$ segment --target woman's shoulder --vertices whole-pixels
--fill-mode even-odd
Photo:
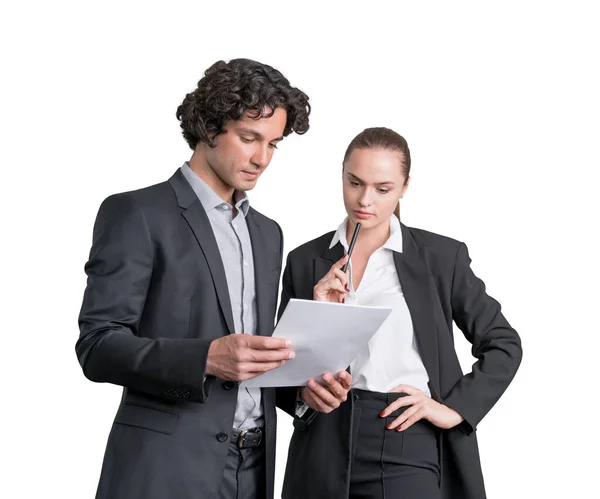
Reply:
[[[404,226],[418,247],[424,247],[448,249],[453,249],[456,251],[462,242],[454,238],[427,230],[419,228]]]
[[[312,256],[321,255],[328,249],[332,241],[334,235],[336,231],[330,231],[295,248],[289,254],[289,259],[301,259]]]

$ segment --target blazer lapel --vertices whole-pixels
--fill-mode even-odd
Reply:
[[[265,239],[252,209],[249,209],[246,219],[252,245],[255,281],[255,295],[257,314],[257,334],[265,336],[272,334],[273,328],[273,324],[269,325],[268,322],[269,313],[267,309],[268,303],[267,298],[271,292],[269,288],[271,284],[267,281],[270,277],[270,272],[268,256],[269,254]]]
[[[191,187],[181,172],[178,169],[169,181],[174,190],[177,197],[179,206],[184,209],[182,214],[192,231],[207,261],[222,312],[229,332],[234,333],[234,322],[224,266],[222,260],[210,221],[202,205]]]
[[[417,247],[407,227],[401,224],[403,240],[403,253],[394,252],[394,261],[404,295],[409,309],[420,354],[429,377],[431,393],[433,397],[439,399],[439,366],[437,334],[432,297],[432,287],[429,268],[427,261],[427,249]]]
[[[345,253],[345,251],[341,243],[339,242],[331,248],[328,247],[320,257],[315,258],[314,265],[313,283],[317,283],[330,269],[332,265],[343,257]]]

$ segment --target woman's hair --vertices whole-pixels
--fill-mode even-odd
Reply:
[[[382,149],[401,153],[402,158],[401,163],[402,174],[405,176],[405,184],[410,175],[411,161],[410,151],[406,140],[400,135],[391,129],[383,127],[375,127],[365,129],[354,138],[350,143],[345,153],[343,161],[344,166],[351,154],[356,149]],[[400,211],[399,213],[400,204],[398,203],[395,212],[396,216],[400,219]]]
[[[213,138],[223,132],[228,121],[242,119],[245,112],[255,119],[272,116],[276,108],[282,108],[288,113],[283,135],[286,136],[293,132],[304,134],[309,128],[310,105],[308,96],[300,90],[291,86],[286,78],[278,71],[270,66],[247,59],[235,59],[228,62],[219,61],[208,68],[194,91],[187,94],[181,105],[177,109],[176,116],[181,123],[182,133],[192,151],[200,141],[214,147]]]

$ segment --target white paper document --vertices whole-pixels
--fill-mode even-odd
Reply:
[[[371,307],[295,299],[291,298],[272,336],[292,340],[292,348],[297,355],[294,359],[286,361],[282,367],[267,372],[255,378],[242,382],[240,387],[269,387],[300,386],[305,385],[311,377],[320,381],[323,373],[328,372],[334,374],[347,368],[381,326],[391,312],[391,308]]]

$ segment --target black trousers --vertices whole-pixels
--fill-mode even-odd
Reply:
[[[266,469],[265,446],[263,441],[258,447],[246,448],[238,448],[235,441],[230,441],[229,446],[225,469],[218,497],[220,499],[264,499],[266,496]]]
[[[423,419],[402,432],[387,429],[386,426],[407,409],[401,408],[385,418],[380,417],[379,413],[393,401],[407,394],[397,393],[380,393],[353,389],[354,403],[353,432],[350,493],[349,499],[440,499],[439,429]]]

